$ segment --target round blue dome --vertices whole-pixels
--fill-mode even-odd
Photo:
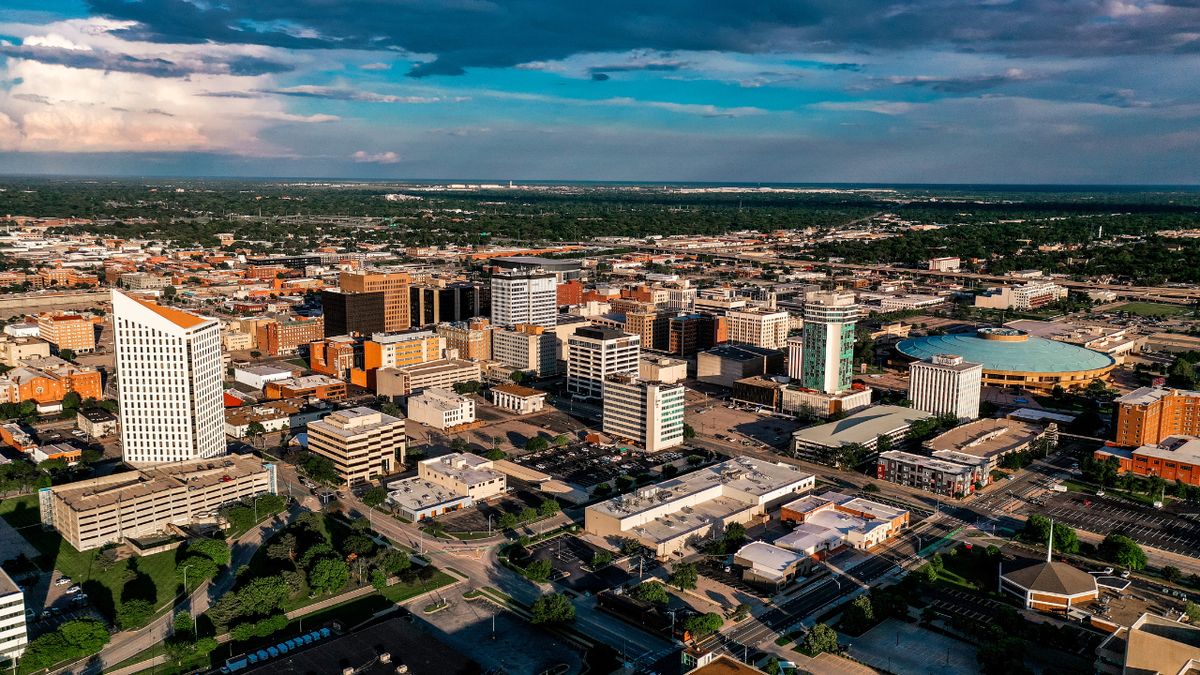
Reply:
[[[1115,365],[1115,360],[1108,355],[1068,343],[1031,337],[1019,331],[981,329],[980,333],[970,333],[912,338],[897,343],[897,350],[909,358],[924,360],[940,353],[961,356],[965,361],[982,364],[985,371],[1041,373],[1062,373],[1105,370]]]

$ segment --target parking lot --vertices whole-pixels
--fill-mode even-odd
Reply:
[[[1127,536],[1140,544],[1200,559],[1200,514],[1180,512],[1184,509],[1195,511],[1195,507],[1175,502],[1162,509],[1157,509],[1121,498],[1108,496],[1101,497],[1077,492],[1070,493],[1051,493],[1045,499],[1045,506],[1034,505],[1028,512],[1044,516],[1072,527],[1099,534],[1115,533]]]
[[[581,539],[568,535],[561,535],[533,545],[529,547],[533,559],[540,560],[545,559],[550,561],[554,572],[550,578],[556,585],[581,595],[596,593],[625,583],[634,577],[616,565],[610,565],[593,573],[584,568],[601,549],[593,546]],[[652,571],[647,567],[643,567],[643,574]]]
[[[490,516],[490,527],[493,532],[499,532],[499,519],[506,513],[518,513],[526,508],[539,508],[542,502],[551,497],[543,493],[534,485],[508,475],[506,484],[512,489],[503,496],[493,500],[477,503],[475,507],[460,510],[437,516],[436,520],[442,524],[447,532],[471,533],[488,532]]]
[[[728,407],[733,404],[716,400],[690,388],[685,395],[686,407],[685,420],[700,436],[713,437],[721,436],[729,442],[760,447],[783,448],[789,444],[792,433],[803,426],[792,416],[780,413],[756,412],[744,406]]]
[[[26,607],[34,613],[28,617],[27,622],[32,638],[52,631],[62,624],[75,619],[87,617],[94,618],[103,622],[104,618],[93,606],[84,600],[74,600],[78,598],[87,598],[82,592],[71,593],[67,591],[78,587],[74,581],[70,583],[56,583],[64,577],[57,570],[49,574],[42,574],[35,586],[26,590]],[[45,598],[40,603],[36,600],[40,598]]]
[[[635,477],[665,463],[683,459],[686,455],[678,449],[649,455],[620,448],[604,448],[592,443],[551,449],[518,457],[512,460],[521,465],[550,475],[558,480],[586,490],[604,482],[612,484],[622,474]]]

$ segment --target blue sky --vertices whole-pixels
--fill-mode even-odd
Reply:
[[[738,3],[707,0],[614,0],[604,3],[551,0],[291,0],[282,3],[257,0],[0,0],[0,155],[7,173],[674,181],[1196,184],[1200,176],[1200,0],[905,0],[891,4],[858,0]]]

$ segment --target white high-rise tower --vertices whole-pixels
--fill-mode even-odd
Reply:
[[[113,320],[124,460],[137,463],[173,462],[215,457],[225,453],[222,377],[222,356],[218,321],[132,298],[113,290]]]
[[[552,274],[531,272],[519,270],[506,270],[493,276],[491,301],[492,311],[492,323],[505,328],[520,325],[529,325],[552,328],[556,325],[557,301],[557,286],[556,277]]]

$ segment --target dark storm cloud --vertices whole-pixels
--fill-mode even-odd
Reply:
[[[1149,12],[1131,3],[1126,11],[1116,12],[1114,3],[1098,0],[1016,0],[1004,4],[985,0],[917,0],[901,5],[864,0],[767,0],[755,3],[733,3],[722,0],[618,0],[608,3],[563,2],[559,0],[516,0],[502,4],[484,0],[414,0],[403,2],[359,2],[230,0],[211,5],[180,0],[86,0],[95,14],[139,23],[116,33],[132,38],[175,43],[249,43],[299,49],[392,49],[436,56],[436,60],[416,65],[409,74],[415,77],[462,74],[465,67],[507,67],[526,62],[554,60],[585,52],[619,52],[636,49],[717,51],[753,53],[847,49],[888,50],[931,46],[1024,57],[1041,54],[1077,56],[1176,52],[1200,48],[1200,0],[1166,0]]]
[[[26,59],[52,65],[60,65],[73,68],[135,73],[158,77],[184,77],[196,73],[215,74],[254,75],[292,71],[291,66],[251,57],[238,57],[227,62],[206,58],[186,63],[179,63],[161,58],[142,58],[99,50],[88,50],[43,46],[0,45],[0,56]]]

